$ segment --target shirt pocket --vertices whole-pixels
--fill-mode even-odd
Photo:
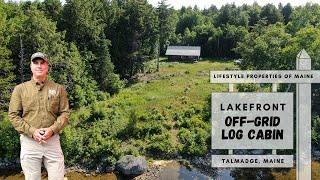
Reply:
[[[48,106],[48,110],[53,113],[56,114],[59,112],[59,104],[60,102],[58,97],[51,97],[50,99],[49,97]]]

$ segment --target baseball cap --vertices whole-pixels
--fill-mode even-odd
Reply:
[[[31,60],[32,61],[36,59],[40,59],[38,58],[45,60],[47,63],[48,61],[47,55],[41,52],[37,52],[33,54],[32,53]]]

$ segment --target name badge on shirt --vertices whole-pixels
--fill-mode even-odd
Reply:
[[[49,89],[48,94],[49,99],[52,97],[56,95],[56,90],[53,89]]]

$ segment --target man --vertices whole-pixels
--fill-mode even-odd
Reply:
[[[69,106],[66,92],[63,86],[47,80],[48,68],[49,70],[48,59],[44,53],[38,52],[31,55],[31,63],[30,67],[32,72],[32,78],[30,81],[20,84],[15,87],[11,97],[9,108],[9,118],[13,125],[13,126],[20,134],[21,153],[20,154],[21,166],[25,175],[25,179],[30,180],[41,180],[41,164],[43,162],[47,170],[49,180],[57,180],[64,179],[64,158],[60,143],[59,133],[64,126],[68,123],[69,113]]]

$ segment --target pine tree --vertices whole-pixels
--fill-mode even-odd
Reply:
[[[8,42],[8,38],[5,34],[6,28],[6,14],[3,9],[4,9],[4,5],[1,1],[0,4],[0,111],[7,108],[11,90],[13,87],[13,81],[15,77],[13,73],[14,66],[13,65],[12,60],[8,57],[10,57],[10,51],[6,46]]]
[[[104,30],[105,25],[102,18],[105,16],[103,7],[104,7],[103,1],[99,0],[90,1],[80,0],[67,0],[62,15],[61,28],[66,31],[66,38],[68,42],[75,42],[81,54],[84,58],[87,68],[89,68],[89,75],[94,78],[99,86],[98,86],[101,91],[105,91],[113,94],[119,91],[122,87],[122,82],[118,76],[114,72],[114,67],[111,61],[109,51],[110,41],[105,37]]]
[[[174,39],[177,20],[178,20],[175,15],[174,9],[171,6],[171,9],[167,3],[167,0],[162,0],[159,4],[157,8],[158,19],[159,21],[159,34],[160,48],[160,52],[163,56],[165,54],[166,46]]]
[[[96,100],[96,91],[98,91],[98,88],[96,82],[88,73],[86,69],[85,62],[83,61],[81,56],[75,44],[72,42],[69,46],[67,55],[65,60],[67,61],[66,71],[68,72],[67,77],[67,84],[66,88],[69,93],[70,97],[69,101],[72,107],[79,107],[90,104]]]

